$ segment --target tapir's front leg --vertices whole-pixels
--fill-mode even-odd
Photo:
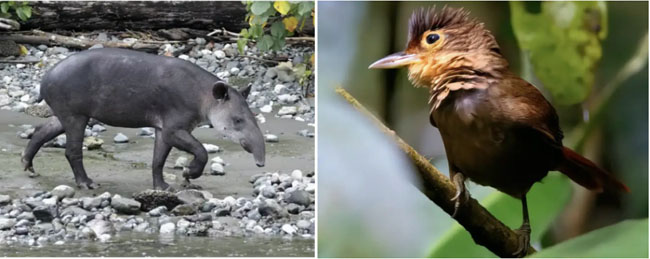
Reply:
[[[194,159],[189,166],[189,171],[183,173],[183,175],[187,180],[191,179],[195,179],[201,176],[204,168],[207,162],[208,156],[207,152],[201,143],[190,134],[187,130],[181,129],[164,129],[162,130],[164,141],[174,147],[194,155]]]
[[[170,190],[170,186],[164,180],[163,174],[163,170],[164,164],[167,158],[172,146],[165,141],[160,129],[156,129],[154,151],[152,167],[153,183],[154,189],[163,190]]]

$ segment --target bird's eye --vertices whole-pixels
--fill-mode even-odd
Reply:
[[[429,44],[432,44],[436,42],[440,37],[438,34],[435,33],[431,33],[433,34],[429,34],[426,38],[426,42]]]

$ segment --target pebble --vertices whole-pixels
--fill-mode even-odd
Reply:
[[[268,104],[263,106],[260,109],[260,111],[264,113],[268,113],[272,112],[273,108],[271,107],[273,106]]]
[[[177,158],[174,165],[174,169],[182,169],[187,166],[188,162],[188,158],[183,156],[181,156]]]
[[[176,224],[175,224],[171,222],[167,222],[169,223],[162,224],[159,231],[162,234],[167,234],[174,233],[176,228]]]
[[[50,191],[53,196],[56,196],[61,200],[65,198],[71,198],[73,197],[75,193],[75,189],[69,186],[65,185],[58,185]]]
[[[282,224],[281,230],[286,233],[290,235],[293,235],[297,231],[294,227],[289,224],[284,224],[283,226]]]
[[[288,193],[287,198],[286,196],[285,201],[288,203],[294,203],[298,205],[306,206],[306,207],[310,205],[311,201],[309,195],[306,191],[299,190],[295,190],[295,191]]]
[[[106,128],[103,126],[99,124],[96,124],[92,126],[91,131],[99,133],[99,132],[103,132],[106,131]]]
[[[278,136],[271,134],[265,134],[264,137],[265,137],[265,141],[271,143],[275,143],[279,142]]]
[[[11,197],[8,195],[0,195],[0,206],[3,206],[7,204],[11,203]]]
[[[295,115],[297,112],[297,107],[293,106],[284,106],[282,107],[281,107],[277,114],[278,116],[289,115]]]
[[[33,209],[32,212],[35,218],[43,222],[50,222],[57,216],[57,212],[56,207],[52,206],[40,206]]]
[[[155,132],[153,128],[147,127],[143,127],[145,128],[140,128],[139,133],[138,131],[138,136],[151,136],[155,135]]]
[[[209,144],[204,143],[203,146],[209,154],[210,153],[215,153],[220,151],[220,149],[217,145]]]
[[[303,176],[303,174],[301,170],[296,170],[298,169],[294,170],[293,170],[291,174],[291,177],[296,180],[302,180]]]
[[[212,163],[211,166],[211,174],[214,175],[225,175],[225,170],[223,164],[219,163]]]
[[[129,139],[127,136],[122,133],[117,133],[113,140],[116,143],[128,143]]]
[[[11,218],[0,218],[0,230],[6,230],[12,228],[16,224],[16,220]]]
[[[140,211],[141,203],[133,199],[126,198],[120,197],[122,196],[115,194],[117,195],[113,196],[110,203],[113,208],[117,211],[126,214],[138,214]]]
[[[220,50],[215,50],[217,51],[214,51],[215,58],[216,57],[220,59],[222,59],[226,57],[226,53],[224,51]]]
[[[175,207],[172,211],[173,214],[177,216],[181,216],[190,215],[194,214],[196,212],[194,207],[191,205],[187,204],[183,204]]]

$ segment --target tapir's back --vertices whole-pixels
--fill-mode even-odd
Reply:
[[[198,99],[217,81],[217,77],[195,65],[179,59],[155,55],[124,49],[105,48],[84,51],[66,58],[46,73],[41,83],[41,96],[52,108],[55,114],[80,114],[99,119],[109,123],[125,126],[137,126],[129,121],[143,121],[145,116],[157,116],[174,107],[183,106],[181,110],[194,110]],[[127,123],[118,122],[124,117]]]

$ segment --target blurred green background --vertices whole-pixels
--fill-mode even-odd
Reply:
[[[447,173],[447,163],[439,133],[428,121],[427,90],[413,88],[406,78],[406,70],[367,70],[368,65],[380,58],[403,49],[406,43],[408,19],[415,8],[446,5],[466,8],[494,34],[512,70],[537,86],[556,107],[566,137],[564,142],[617,176],[633,190],[628,194],[607,192],[596,194],[569,182],[564,176],[553,172],[541,183],[536,184],[529,195],[533,246],[540,251],[537,256],[558,257],[648,257],[648,2],[555,3],[459,2],[318,2],[318,145],[319,197],[318,251],[320,257],[495,257],[489,251],[474,244],[468,234],[447,215],[414,187],[413,168],[402,152],[366,118],[354,110],[334,92],[335,87],[344,87],[366,107],[442,171]],[[488,187],[469,184],[470,193],[498,218],[514,229],[521,224],[521,203]],[[575,28],[568,34],[557,34],[559,21],[573,19]],[[580,68],[564,67],[574,54],[581,58]],[[564,53],[547,51],[539,44],[557,44]],[[525,32],[537,37],[533,44],[520,39]],[[568,80],[578,76],[582,84],[561,84]],[[519,8],[519,17],[514,17],[511,8]],[[575,42],[578,34],[586,43]],[[551,74],[544,72],[543,67],[550,67]],[[566,91],[577,93],[567,98]],[[602,55],[594,48],[602,48]]]

